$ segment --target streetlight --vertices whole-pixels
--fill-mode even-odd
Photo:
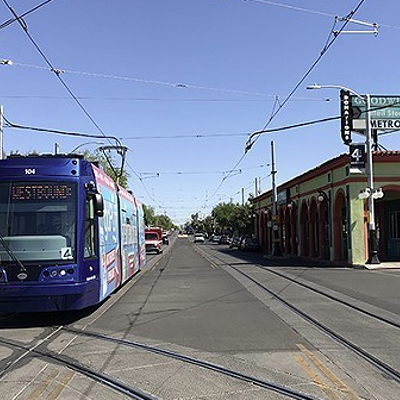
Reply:
[[[374,195],[378,191],[374,190],[373,173],[372,141],[371,125],[370,102],[370,95],[368,94],[363,96],[351,89],[340,85],[323,85],[313,84],[315,85],[308,86],[307,89],[315,89],[330,88],[344,90],[353,94],[365,103],[366,139],[365,146],[366,144],[367,166],[367,180],[368,186],[361,198],[368,199],[369,223],[369,257],[367,263],[372,264],[379,264],[378,251],[377,247],[376,234],[375,214],[374,199],[384,196],[382,191],[380,188],[379,195]]]

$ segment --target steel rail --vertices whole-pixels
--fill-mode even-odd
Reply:
[[[330,294],[328,294],[303,282],[299,282],[294,278],[288,276],[271,269],[265,265],[254,263],[256,267],[269,272],[283,278],[288,280],[300,286],[308,289],[331,300],[335,301],[344,305],[363,314],[373,318],[379,321],[387,324],[393,327],[400,329],[400,323],[394,321],[362,308]]]
[[[237,272],[244,276],[256,285],[264,290],[277,300],[279,301],[292,311],[330,337],[355,353],[382,372],[395,381],[400,384],[400,372],[355,344],[341,335],[320,322],[288,301],[278,294],[274,292],[261,283],[232,264],[214,255],[210,255],[218,260],[223,262],[223,264],[229,266]],[[254,266],[256,263],[252,263]]]
[[[304,282],[300,282],[295,278],[286,275],[274,270],[267,266],[256,262],[251,262],[251,264],[260,269],[264,270],[298,285],[336,302],[346,306],[351,309],[357,311],[362,314],[366,315],[386,324],[393,327],[400,329],[400,323],[379,315],[373,312],[364,309],[358,306],[347,301],[318,289]],[[211,256],[226,264],[233,266],[224,260],[214,255]]]
[[[229,369],[213,363],[177,353],[176,352],[145,344],[128,340],[115,338],[97,333],[94,332],[84,331],[74,328],[70,328],[64,327],[63,330],[72,333],[102,340],[110,341],[117,344],[132,347],[181,361],[203,368],[214,371],[227,376],[244,381],[265,389],[276,392],[287,397],[297,400],[318,400],[317,398],[294,390],[282,385],[259,379],[253,376]]]
[[[41,350],[37,348],[33,349],[26,346],[20,345],[0,338],[0,343],[26,351],[25,355],[38,356],[51,361],[54,363],[60,364],[104,385],[109,387],[135,400],[158,400],[157,398],[106,374],[96,371],[76,361],[49,351]],[[8,366],[1,371],[0,372],[0,376],[12,369]],[[21,362],[22,358],[20,357],[17,363],[13,363],[14,367]]]

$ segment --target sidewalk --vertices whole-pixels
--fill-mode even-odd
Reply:
[[[366,264],[364,265],[366,269],[374,270],[377,269],[400,269],[400,262],[382,262],[378,264]]]
[[[291,265],[295,266],[318,267],[341,268],[366,269],[370,270],[383,269],[400,269],[400,261],[386,262],[381,262],[378,264],[351,264],[343,262],[337,262],[326,260],[320,259],[308,258],[296,256],[273,256],[269,254],[262,254],[262,259],[267,260],[275,265]]]

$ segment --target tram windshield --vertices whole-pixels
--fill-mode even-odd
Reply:
[[[48,262],[65,263],[74,261],[76,252],[76,187],[75,183],[55,182],[2,182],[0,186],[0,232],[1,236],[0,245],[0,263],[15,262],[16,258],[22,262],[44,263]]]

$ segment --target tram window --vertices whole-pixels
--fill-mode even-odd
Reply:
[[[95,208],[95,202],[93,196],[88,196],[86,200],[85,215],[84,243],[84,257],[87,258],[96,257],[96,231]]]

